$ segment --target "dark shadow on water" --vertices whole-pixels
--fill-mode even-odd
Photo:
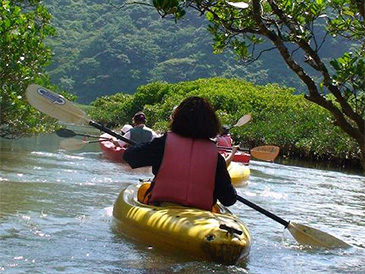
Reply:
[[[300,167],[317,169],[322,170],[340,172],[345,173],[351,175],[358,175],[363,176],[365,175],[365,171],[362,170],[360,165],[353,165],[349,163],[343,162],[344,163],[340,164],[337,162],[332,161],[328,160],[329,161],[319,160],[309,160],[298,158],[286,158],[279,156],[275,161],[276,163],[285,165],[290,166],[295,166]]]

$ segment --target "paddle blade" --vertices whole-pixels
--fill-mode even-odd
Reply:
[[[280,149],[278,146],[270,146],[266,145],[268,146],[262,146],[256,147],[250,150],[251,155],[256,158],[261,160],[268,161],[274,161],[277,156],[278,156]]]
[[[83,148],[85,144],[82,140],[74,139],[65,139],[61,141],[60,140],[59,146],[63,149],[68,150],[66,151],[71,151],[78,150]]]
[[[235,125],[232,127],[239,127],[244,125],[249,122],[252,118],[251,114],[246,114],[248,115],[245,115],[239,119]]]
[[[90,119],[83,110],[77,107],[61,95],[48,90],[38,85],[34,84],[30,84],[26,90],[26,96],[28,101],[33,107],[46,114],[52,117],[65,122],[77,124],[83,124],[87,125],[89,123]]]
[[[60,137],[62,137],[67,138],[76,136],[77,134],[73,131],[66,128],[62,128],[58,130],[57,129],[56,134]]]
[[[243,2],[229,2],[227,1],[228,4],[234,7],[241,9],[245,9],[249,7],[249,5],[247,3]]]
[[[310,227],[300,224],[289,222],[289,226],[287,227],[289,231],[296,240],[301,244],[305,245],[321,247],[330,248],[346,248],[350,247],[350,245],[339,239],[329,234],[314,228]]]

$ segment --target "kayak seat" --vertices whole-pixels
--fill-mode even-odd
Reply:
[[[145,182],[139,187],[138,191],[137,196],[138,201],[144,204],[148,204],[150,194],[149,193],[146,195],[147,190],[150,188],[150,184],[149,182]]]
[[[148,204],[150,193],[146,193],[147,191],[150,187],[150,182],[145,182],[143,183],[142,183],[138,190],[137,194],[137,198],[139,202],[144,204]],[[219,209],[218,206],[213,206],[211,211],[214,213],[219,213]],[[165,202],[160,205],[167,206],[175,205],[177,204]]]

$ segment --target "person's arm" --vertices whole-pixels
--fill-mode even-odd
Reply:
[[[216,178],[214,194],[214,200],[218,199],[224,206],[230,206],[234,204],[237,200],[237,193],[231,182],[231,179],[227,169],[224,157],[220,155],[218,155],[217,167],[216,174]]]
[[[145,126],[144,128],[147,130],[149,130],[152,134],[152,141],[155,137],[156,138],[161,136],[157,134],[154,130],[150,128]]]
[[[136,168],[148,166],[152,166],[155,168],[159,168],[163,157],[166,136],[159,137],[161,138],[156,138],[150,142],[146,143],[142,143],[131,146],[124,152],[123,158],[132,168]]]
[[[152,130],[152,139],[159,137],[159,136],[156,132]]]
[[[235,155],[235,154],[239,148],[239,146],[233,146],[232,149],[231,153],[226,157],[225,158],[226,166],[228,167],[231,162],[233,159]]]
[[[113,142],[114,144],[114,145],[122,147],[129,145],[129,144],[121,140],[118,140]],[[130,140],[130,132],[128,131],[127,133],[122,136],[124,137],[129,140]]]

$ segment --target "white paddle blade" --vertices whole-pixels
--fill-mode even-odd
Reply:
[[[296,240],[301,244],[311,246],[330,248],[349,248],[350,245],[339,239],[329,234],[314,228],[310,227],[300,224],[290,222],[288,228],[289,231]]]
[[[88,117],[84,111],[77,107],[64,97],[45,88],[35,84],[30,84],[26,90],[26,96],[28,101],[33,107],[42,112],[52,117],[64,122],[85,125],[87,125],[91,119]]]
[[[249,4],[248,4],[244,2],[229,2],[227,1],[228,4],[234,7],[241,9],[245,9],[249,7]]]
[[[65,139],[61,141],[60,140],[59,146],[63,149],[67,151],[72,151],[82,149],[84,146],[84,142],[80,140],[76,139]]]
[[[239,119],[235,125],[232,127],[237,127],[242,126],[249,122],[252,118],[251,114],[247,114],[245,115]]]

